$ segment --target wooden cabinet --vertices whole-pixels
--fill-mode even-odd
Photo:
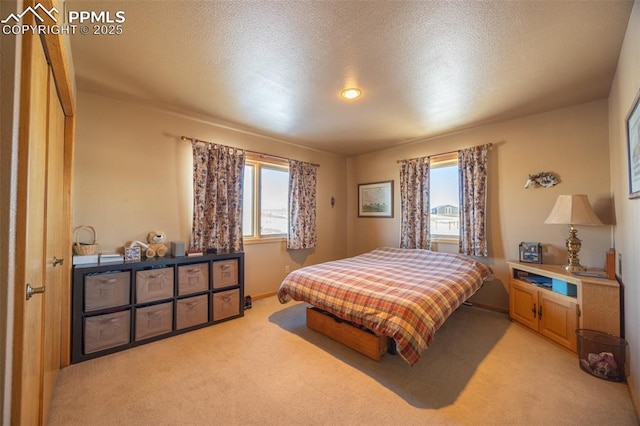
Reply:
[[[579,277],[565,271],[558,265],[535,265],[509,261],[510,270],[509,299],[509,312],[512,319],[536,331],[542,335],[574,352],[577,351],[576,328],[588,328],[620,336],[620,291],[618,282],[606,279],[587,277]],[[543,288],[528,281],[529,278],[547,277],[549,282],[554,281],[563,284],[562,288],[575,286],[575,293],[561,294],[552,288]]]
[[[80,362],[227,320],[244,316],[244,255],[241,251],[221,254],[209,254],[199,257],[158,258],[140,262],[74,266],[73,281],[72,337],[71,341],[72,363]]]
[[[575,299],[555,293],[549,290],[537,288],[533,285],[513,280],[510,283],[510,314],[511,318],[537,331],[541,334],[575,352],[577,347],[575,332],[578,322],[578,311]]]

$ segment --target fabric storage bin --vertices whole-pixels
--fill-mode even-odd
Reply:
[[[213,317],[214,321],[220,320],[240,314],[240,290],[238,289],[220,292],[213,294]]]
[[[139,303],[149,302],[173,297],[174,289],[173,267],[161,268],[146,270],[136,272],[136,302]]]
[[[173,308],[173,303],[169,302],[136,309],[135,317],[136,321],[135,328],[135,339],[136,341],[171,332],[172,330]]]
[[[209,272],[208,263],[199,263],[197,264],[184,265],[178,267],[178,295],[185,295],[205,291],[209,289]]]
[[[238,259],[229,259],[231,260],[217,261],[213,262],[213,288],[220,288],[238,285]]]
[[[584,371],[596,377],[611,381],[621,382],[625,380],[627,374],[626,355],[628,346],[625,340],[614,335],[599,331],[588,329],[576,329],[577,341],[577,350],[580,368]]]
[[[130,271],[123,271],[121,272],[109,272],[86,276],[84,286],[84,311],[88,312],[106,308],[120,306],[129,304],[130,298]]]
[[[84,318],[84,353],[90,353],[115,347],[126,344],[130,342],[130,323],[131,315],[129,310],[125,311]]]
[[[178,300],[176,307],[177,314],[176,315],[176,328],[177,330],[201,324],[208,322],[208,296],[206,295],[199,296]]]

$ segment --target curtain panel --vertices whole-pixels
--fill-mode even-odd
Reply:
[[[193,187],[194,197],[191,248],[202,250],[213,249],[217,251],[243,250],[242,223],[242,202],[245,153],[239,149],[222,145],[192,141],[193,157]]]
[[[401,162],[400,183],[401,205],[401,235],[400,248],[406,248],[431,249],[430,228],[429,180],[430,161],[429,156],[412,160],[405,160]]]
[[[488,247],[486,233],[486,210],[487,188],[487,159],[488,145],[483,145],[458,151],[459,173],[459,180],[460,190],[459,194],[460,216],[460,226],[459,253],[476,256],[488,256]]]
[[[289,226],[287,242],[287,249],[307,249],[315,247],[317,238],[316,231],[316,197],[317,175],[317,165],[294,160],[289,160]]]

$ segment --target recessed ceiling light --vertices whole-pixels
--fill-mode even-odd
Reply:
[[[341,96],[347,99],[353,99],[358,98],[361,94],[361,90],[360,90],[356,88],[349,88],[347,89],[346,89],[341,92]]]

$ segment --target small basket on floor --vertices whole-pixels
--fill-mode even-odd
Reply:
[[[627,342],[623,339],[614,335],[595,330],[587,329],[576,329],[577,339],[577,349],[580,368],[584,371],[594,376],[606,380],[620,382],[625,381],[626,375],[626,362]]]

